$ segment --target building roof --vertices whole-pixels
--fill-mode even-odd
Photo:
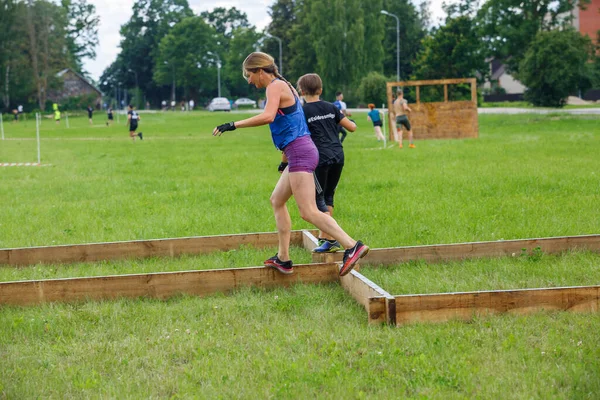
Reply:
[[[102,95],[102,93],[97,87],[92,84],[83,76],[70,68],[65,68],[57,73],[56,76],[59,77],[63,77],[66,73],[70,71],[71,72],[101,95]]]

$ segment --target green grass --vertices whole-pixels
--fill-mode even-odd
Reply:
[[[200,298],[183,296],[165,301],[144,299],[0,308],[0,398],[438,398],[597,398],[600,391],[599,315],[546,312],[528,316],[503,315],[441,324],[417,324],[398,328],[367,325],[365,311],[337,284],[269,290],[245,289],[232,294]],[[91,127],[85,117],[70,118],[70,130],[45,118],[42,127],[42,161],[52,167],[0,168],[0,248],[271,231],[276,230],[268,199],[278,177],[279,153],[274,150],[266,127],[234,131],[216,139],[210,134],[214,125],[242,117],[238,114],[196,112],[141,114],[145,140],[131,143],[125,125],[104,127],[104,115],[97,114]],[[416,141],[417,149],[379,149],[369,122],[356,115],[359,129],[345,140],[346,164],[336,199],[336,219],[353,236],[377,247],[588,234],[600,233],[600,163],[600,118],[593,116],[541,115],[480,115],[480,139]],[[386,268],[363,267],[365,275],[393,294],[599,284],[598,254],[573,252],[554,256],[542,254],[435,264],[416,262]],[[0,267],[0,281],[260,265],[275,249],[242,248],[220,254],[19,268]],[[0,143],[0,162],[36,161],[35,126],[30,121],[15,125],[4,123],[6,140]],[[292,200],[290,207],[294,229],[313,228],[301,220]],[[295,263],[308,262],[311,256],[296,247],[292,253]]]

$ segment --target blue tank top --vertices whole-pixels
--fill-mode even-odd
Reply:
[[[306,122],[303,110],[298,99],[295,95],[295,105],[282,109],[278,109],[274,121],[269,124],[273,142],[277,149],[281,150],[293,141],[302,136],[310,135]]]
[[[378,110],[374,109],[373,108],[368,114],[372,121],[372,122],[376,122],[380,121],[380,114]]]

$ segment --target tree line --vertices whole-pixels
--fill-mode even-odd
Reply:
[[[134,4],[132,17],[121,28],[120,54],[103,73],[97,85],[109,99],[132,99],[138,106],[147,102],[156,107],[164,100],[193,100],[202,105],[219,93],[228,98],[246,97],[257,98],[262,95],[244,81],[241,68],[244,59],[251,51],[262,50],[274,56],[285,77],[292,82],[307,72],[317,72],[324,80],[324,99],[333,100],[336,91],[343,91],[349,104],[385,103],[385,82],[395,80],[399,71],[401,80],[476,77],[480,83],[490,78],[489,61],[494,58],[504,63],[510,73],[527,86],[526,99],[537,105],[562,106],[568,95],[600,87],[600,63],[597,44],[572,29],[573,8],[589,6],[590,0],[488,0],[481,5],[475,0],[462,0],[458,3],[444,6],[446,17],[442,25],[432,28],[430,4],[426,2],[417,7],[407,0],[277,0],[270,8],[271,23],[262,31],[250,24],[246,14],[235,8],[218,8],[195,15],[186,0],[139,0]],[[55,73],[66,66],[82,73],[82,59],[94,56],[98,23],[94,8],[82,0],[64,0],[58,5],[45,1],[0,0],[0,80],[3,106],[12,105],[14,99],[34,100],[43,109],[47,90],[57,83]],[[420,94],[425,99],[439,96],[434,87]],[[470,93],[460,87],[451,88],[454,98]],[[397,63],[397,22],[390,14],[399,17],[399,69]],[[491,92],[503,90],[492,82]]]

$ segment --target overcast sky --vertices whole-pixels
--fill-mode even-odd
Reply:
[[[100,18],[99,33],[99,45],[96,49],[97,55],[95,60],[85,60],[84,68],[97,81],[103,72],[116,58],[120,50],[119,45],[121,39],[119,32],[121,25],[125,24],[131,17],[134,0],[89,0],[89,3],[96,5],[96,11]],[[230,0],[224,1],[188,0],[195,14],[219,7],[229,8],[235,7],[247,14],[249,22],[260,30],[267,26],[270,21],[268,13],[269,8],[276,0]],[[441,6],[443,0],[431,0],[432,21],[436,22],[444,16]],[[415,4],[419,4],[421,0],[414,0]],[[390,17],[390,23],[395,23],[394,19]]]

